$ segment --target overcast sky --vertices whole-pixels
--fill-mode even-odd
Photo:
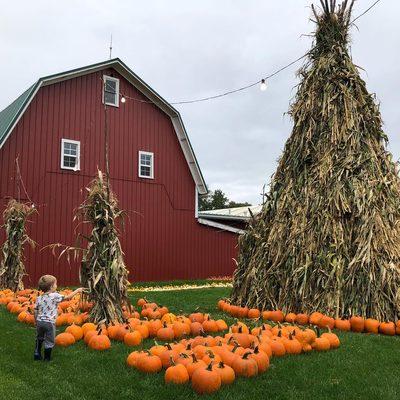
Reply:
[[[98,0],[18,1],[0,0],[0,38],[2,51],[0,109],[4,108],[39,77],[108,59],[110,33],[113,35],[113,56],[118,57],[168,101],[186,100],[211,95],[245,85],[261,78],[305,53],[311,45],[311,38],[302,35],[311,33],[315,26],[309,21],[311,0],[201,0],[160,0],[144,1],[128,0],[108,1]],[[276,167],[276,162],[291,131],[291,119],[284,115],[295,92],[297,64],[269,81],[267,92],[261,92],[258,87],[217,100],[177,107],[181,113],[205,179],[210,189],[222,188],[232,200],[259,203],[263,184],[268,183]],[[369,91],[377,93],[390,142],[389,147],[396,159],[400,159],[400,73],[400,26],[398,19],[400,4],[397,0],[384,0],[357,22],[358,30],[352,29],[352,50],[354,62],[365,69],[363,76],[367,81]],[[354,15],[358,15],[372,4],[375,0],[357,0]]]

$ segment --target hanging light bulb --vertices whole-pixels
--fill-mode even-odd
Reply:
[[[126,102],[126,98],[122,96],[121,99],[121,103],[125,103]]]
[[[261,80],[260,89],[262,91],[266,91],[267,87],[266,80],[264,79]]]

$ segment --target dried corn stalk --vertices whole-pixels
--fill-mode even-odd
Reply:
[[[24,287],[22,279],[26,273],[24,263],[24,245],[28,242],[32,247],[36,244],[29,237],[26,232],[26,223],[29,216],[37,211],[31,204],[27,204],[11,199],[3,213],[4,226],[6,233],[6,239],[1,248],[1,254],[2,258],[0,264],[0,288],[6,288],[15,291],[22,290]]]
[[[128,271],[124,263],[123,254],[118,236],[117,222],[122,216],[122,211],[118,209],[117,201],[114,194],[110,190],[100,170],[96,179],[92,181],[88,188],[88,197],[78,210],[77,217],[82,217],[84,222],[91,225],[92,229],[91,234],[84,238],[88,241],[87,250],[83,252],[80,273],[81,284],[89,289],[88,300],[94,304],[90,314],[90,320],[97,323],[110,323],[116,321],[120,322],[124,320],[122,307],[128,304],[127,290],[128,282]]]
[[[353,64],[348,48],[353,2],[344,1],[338,8],[335,1],[323,0],[320,14],[313,8],[317,24],[314,43],[307,62],[299,72],[301,80],[295,100],[291,107],[290,114],[294,122],[293,131],[286,144],[262,211],[251,223],[247,231],[240,239],[240,251],[231,298],[232,302],[265,309],[277,308],[294,312],[318,310],[333,315],[358,315],[385,320],[396,320],[400,315],[400,184],[397,167],[386,147],[387,137],[383,131],[380,111],[373,95],[369,94],[357,67]]]

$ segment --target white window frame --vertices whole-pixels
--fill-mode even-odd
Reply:
[[[105,75],[103,75],[103,83],[102,98],[103,104],[115,107],[119,107],[119,88],[120,82],[118,78],[115,78],[111,76]],[[107,80],[110,80],[116,82],[116,103],[113,103],[105,102],[105,92],[106,84]]]
[[[138,176],[141,178],[150,179],[154,179],[154,153],[152,152],[143,151],[139,151],[138,156]],[[151,174],[150,176],[144,175],[141,174],[141,165],[142,167],[141,160],[141,155],[150,155],[151,157],[151,161],[150,170]],[[142,165],[147,167],[149,167],[146,165]]]
[[[69,139],[63,139],[65,138],[61,139],[61,169],[76,171],[80,171],[80,141],[73,140]],[[76,144],[77,146],[77,154],[76,158],[77,158],[76,166],[74,167],[65,166],[64,163],[64,156],[65,156],[64,152],[64,148],[66,143]]]

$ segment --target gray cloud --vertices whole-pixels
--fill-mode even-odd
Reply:
[[[114,44],[113,55],[121,58],[140,76],[169,101],[190,99],[210,95],[255,81],[303,54],[310,46],[310,38],[301,35],[311,33],[314,27],[310,20],[310,2],[305,0],[272,1],[206,0],[199,2],[179,0],[145,2],[124,0],[112,3],[103,0],[65,1],[6,2],[1,0],[2,10],[0,29],[4,61],[2,71],[5,78],[0,95],[0,108],[3,108],[39,77],[106,59],[108,54],[109,35],[113,32]],[[204,175],[211,189],[222,188],[233,200],[259,202],[263,185],[268,182],[276,167],[276,162],[291,131],[291,120],[283,115],[287,111],[297,83],[295,72],[300,65],[290,68],[268,82],[268,90],[262,93],[257,87],[225,98],[204,103],[179,106]],[[371,92],[377,93],[390,142],[389,148],[397,160],[400,155],[400,139],[398,133],[400,122],[398,107],[400,98],[398,65],[400,61],[400,27],[397,20],[398,1],[386,0],[357,22],[360,31],[353,29],[352,51],[355,63],[366,69],[363,75]],[[356,4],[355,16],[372,4],[372,0],[359,0]]]

